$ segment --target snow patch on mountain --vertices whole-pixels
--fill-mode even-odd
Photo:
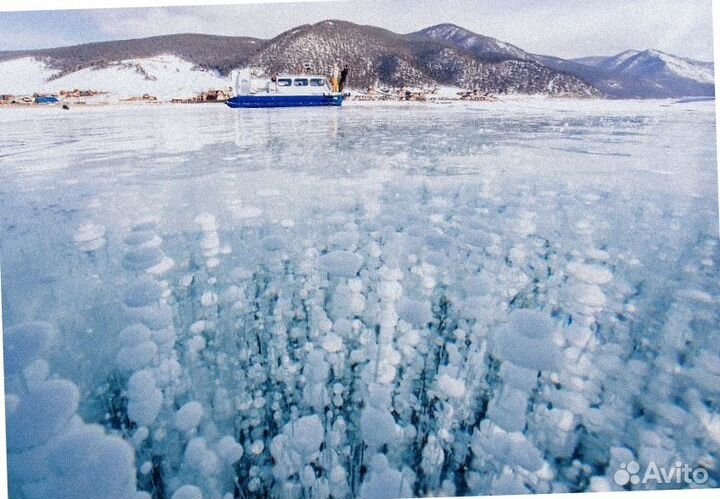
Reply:
[[[633,50],[628,50],[611,57],[589,57],[577,59],[576,62],[608,71],[614,74],[642,78],[648,78],[661,76],[666,77],[677,77],[695,81],[699,83],[710,84],[714,83],[714,73],[713,64],[680,57],[657,50],[651,49],[645,51]]]
[[[694,96],[714,96],[714,66],[712,62],[705,62],[677,56],[657,50],[650,49],[642,51],[628,50],[610,57],[594,56],[575,59],[572,72],[579,74],[584,73],[588,81],[610,96],[619,97],[660,98]]]
[[[44,61],[38,60],[32,57],[24,57],[22,58],[0,62],[0,93],[7,94],[23,94],[41,90],[47,83],[48,79],[52,77],[55,72]]]
[[[174,98],[189,98],[211,89],[228,89],[231,85],[230,79],[215,72],[202,69],[175,55],[166,54],[149,58],[130,59],[108,63],[107,65],[89,67],[54,78],[59,73],[49,66],[47,62],[30,57],[0,62],[0,93],[16,94],[49,93],[58,93],[62,90],[80,89],[107,92],[111,99],[120,99],[147,94],[163,100]]]
[[[626,61],[642,52],[638,50],[631,49],[620,53],[612,57],[608,57],[600,58],[600,60],[595,66],[608,70],[615,70]]]
[[[441,24],[427,28],[416,33],[416,34],[430,39],[443,40],[449,42],[455,46],[468,50],[488,54],[493,54],[521,60],[526,60],[530,59],[529,54],[513,45],[496,39],[491,37],[480,35],[453,24]]]
[[[706,66],[700,64],[693,60],[677,57],[655,50],[647,51],[648,55],[656,58],[664,63],[668,71],[678,76],[696,81],[702,83],[706,83],[710,84],[714,83],[714,70]]]

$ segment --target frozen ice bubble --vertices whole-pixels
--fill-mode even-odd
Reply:
[[[4,332],[4,345],[5,371],[7,375],[12,375],[18,373],[27,365],[34,360],[42,356],[46,353],[57,333],[53,326],[44,322],[29,322],[9,327]]]
[[[361,257],[351,252],[340,250],[336,250],[320,256],[320,266],[321,270],[333,276],[344,277],[355,277],[361,268],[363,261]]]
[[[196,401],[192,401],[185,404],[176,412],[175,419],[175,426],[181,431],[186,432],[196,428],[202,420],[204,412],[202,404]]]
[[[128,270],[137,271],[145,270],[160,264],[164,256],[160,249],[151,247],[138,247],[130,250],[126,253],[123,262],[123,267]]]
[[[157,302],[161,298],[165,287],[156,280],[148,276],[142,276],[133,284],[129,286],[124,295],[124,303],[130,307],[143,307]]]
[[[132,246],[136,246],[155,247],[159,246],[163,241],[158,237],[154,231],[148,230],[146,231],[133,231],[128,234],[124,240],[127,245]]]
[[[78,388],[71,381],[55,379],[43,382],[28,393],[19,397],[19,403],[13,411],[9,411],[7,418],[7,445],[9,451],[21,451],[42,444],[61,431],[76,412],[80,396]]]
[[[183,485],[174,492],[171,499],[203,499],[203,495],[201,490],[197,487],[192,485]]]

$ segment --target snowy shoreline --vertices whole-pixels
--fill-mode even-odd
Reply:
[[[343,105],[344,108],[381,108],[386,107],[417,108],[445,106],[451,108],[501,108],[507,106],[515,107],[524,105],[533,106],[541,106],[551,108],[557,104],[567,106],[571,108],[591,108],[599,106],[605,107],[609,110],[646,105],[690,104],[700,102],[715,102],[714,98],[699,98],[633,99],[575,98],[569,97],[522,95],[500,96],[494,101],[471,101],[459,99],[430,99],[426,101],[380,100],[373,101],[347,99]],[[196,107],[209,107],[225,106],[224,102],[204,102],[182,103],[166,101],[105,101],[76,103],[69,101],[56,104],[38,104],[32,103],[0,104],[0,111],[5,110],[34,110],[38,109],[55,110],[66,104],[73,109],[119,108]]]

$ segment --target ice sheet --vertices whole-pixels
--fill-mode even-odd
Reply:
[[[245,497],[380,497],[590,490],[613,485],[618,450],[644,464],[649,459],[717,465],[720,372],[717,185],[713,102],[515,100],[498,103],[233,111],[221,105],[8,109],[0,113],[0,229],[8,409],[9,457],[11,497],[32,498],[50,486],[84,491],[78,468],[52,469],[52,455],[70,445],[95,473],[125,471],[97,482],[117,499],[143,491],[155,497],[233,497],[237,487]],[[42,351],[28,355],[26,329],[44,338]],[[19,417],[35,406],[43,408],[46,422]],[[58,400],[56,387],[80,397],[77,405]]]

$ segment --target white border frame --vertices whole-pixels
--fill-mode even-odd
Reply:
[[[108,0],[103,3],[102,8],[124,8],[170,6],[217,5],[308,2],[333,1],[337,0],[177,0],[170,1],[154,0]],[[685,490],[614,492],[598,492],[592,493],[591,499],[668,499],[677,497],[692,499],[716,499],[720,489],[701,489]],[[41,10],[91,9],[98,9],[98,4],[91,0],[4,0],[0,7],[1,12]],[[0,497],[7,497],[8,488],[5,419],[3,343],[0,341]],[[720,27],[720,0],[712,0],[713,26],[714,38],[713,43],[714,61],[717,68],[720,52],[720,38],[717,34]],[[584,496],[577,493],[567,494],[492,496],[499,499],[545,498],[550,499],[577,499]],[[720,94],[720,79],[715,76],[716,96]],[[720,123],[720,110],[716,103],[716,123]],[[720,128],[716,126],[716,144],[720,143]],[[2,310],[0,306],[0,340],[2,339]],[[0,305],[2,302],[2,282],[0,277]],[[720,155],[716,149],[718,165],[720,163]],[[720,172],[719,170],[718,192],[720,193]],[[718,194],[718,206],[720,212],[720,194]],[[679,1],[678,8],[682,5]],[[469,499],[473,497],[464,496]]]

